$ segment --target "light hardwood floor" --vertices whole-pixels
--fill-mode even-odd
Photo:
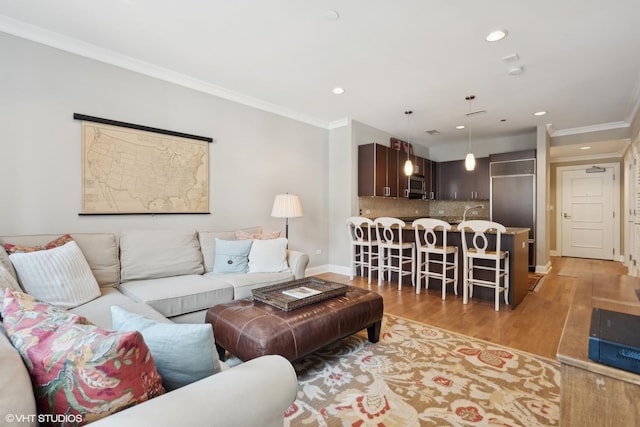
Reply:
[[[616,274],[626,274],[626,268],[619,262],[572,258],[551,257],[552,267],[550,273],[546,275],[536,292],[529,292],[520,305],[513,310],[503,305],[498,313],[493,309],[493,302],[471,299],[467,305],[462,304],[462,293],[459,288],[459,295],[447,294],[447,299],[443,301],[439,290],[422,290],[418,296],[410,283],[404,284],[402,290],[397,290],[397,283],[384,282],[379,287],[376,278],[368,286],[366,277],[355,277],[350,281],[348,276],[331,273],[327,273],[316,276],[325,280],[348,284],[373,290],[383,296],[385,312],[498,344],[518,349],[549,358],[555,359],[557,349],[568,308],[573,297],[578,277],[582,274],[589,274],[595,271]]]

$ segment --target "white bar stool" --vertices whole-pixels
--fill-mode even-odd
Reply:
[[[373,233],[372,228],[374,225],[373,221],[364,217],[355,216],[348,218],[346,222],[349,232],[351,247],[351,262],[350,279],[353,281],[354,273],[359,267],[361,276],[365,268],[368,270],[368,283],[371,284],[372,276],[372,271],[379,270],[379,265],[378,242],[376,237]]]
[[[509,252],[500,250],[501,240],[501,234],[506,232],[506,228],[501,224],[495,222],[480,220],[462,221],[457,227],[461,232],[462,246],[463,244],[464,275],[463,303],[467,305],[469,296],[473,297],[473,286],[493,287],[495,295],[495,310],[499,312],[499,294],[504,292],[504,301],[508,305],[509,281]],[[496,242],[495,247],[490,250],[487,237],[487,230],[495,229]],[[494,274],[491,280],[479,278],[477,274],[483,271],[489,271]],[[467,228],[473,232],[472,238],[467,241],[466,234]],[[474,262],[479,260],[490,261],[484,265]]]
[[[415,244],[412,242],[403,242],[402,236],[404,227],[406,226],[405,222],[399,219],[390,217],[381,217],[374,220],[378,242],[380,266],[378,282],[380,286],[383,279],[385,270],[388,271],[388,280],[391,280],[391,272],[398,272],[398,289],[400,290],[402,286],[402,277],[410,274],[412,283],[415,287]],[[407,271],[404,267],[405,264],[411,264],[410,269]],[[405,253],[409,251],[409,256]]]
[[[425,276],[425,289],[429,288],[429,278],[440,279],[442,283],[442,299],[446,300],[446,292],[447,284],[452,283],[455,295],[458,295],[457,287],[458,277],[458,246],[447,246],[447,233],[451,228],[450,224],[441,220],[430,218],[421,218],[413,221],[412,225],[415,231],[416,255],[417,261],[416,284],[416,294],[419,294],[421,290],[421,279]],[[442,233],[441,245],[437,245],[437,237],[435,232],[439,229]],[[439,267],[437,272],[431,269],[431,263]],[[448,272],[452,270],[451,277]]]

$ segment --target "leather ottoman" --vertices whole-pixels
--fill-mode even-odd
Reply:
[[[304,356],[326,345],[366,328],[370,342],[378,342],[383,314],[383,298],[378,294],[364,289],[348,286],[346,294],[315,303],[289,311],[284,311],[264,303],[247,299],[242,299],[217,305],[207,310],[205,322],[212,324],[217,349],[221,360],[225,361],[225,350],[245,361],[264,355],[271,354],[281,355],[291,361]]]

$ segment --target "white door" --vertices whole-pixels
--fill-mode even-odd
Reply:
[[[588,173],[587,169],[562,171],[562,210],[561,214],[562,228],[562,256],[611,260],[613,259],[614,227],[614,177],[613,168],[606,167],[603,172]]]

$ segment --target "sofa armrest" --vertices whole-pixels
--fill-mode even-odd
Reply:
[[[284,423],[284,413],[295,400],[297,393],[297,377],[292,365],[283,357],[270,355],[257,358],[165,394],[91,423],[92,426],[101,427],[109,426],[128,427],[153,426],[274,426],[282,427]]]
[[[302,252],[288,249],[287,252],[287,260],[288,264],[294,275],[295,279],[301,279],[305,277],[305,273],[309,260],[308,255]]]

